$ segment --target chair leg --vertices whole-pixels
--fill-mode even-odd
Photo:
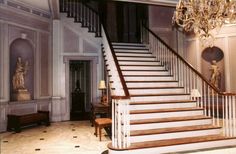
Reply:
[[[101,137],[102,133],[101,135],[101,129],[103,128],[99,127],[99,137],[101,142]]]
[[[97,138],[97,124],[95,123],[94,127],[95,125],[95,132],[94,134]]]

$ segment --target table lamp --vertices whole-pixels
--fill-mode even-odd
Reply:
[[[102,90],[101,103],[105,104],[107,101],[106,100],[106,96],[104,94],[104,90],[106,89],[106,85],[104,80],[100,80],[99,85],[99,90]]]

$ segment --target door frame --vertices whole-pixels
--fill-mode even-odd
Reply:
[[[70,92],[69,88],[70,88],[69,82],[70,66],[70,61],[72,60],[85,61],[89,61],[91,62],[90,69],[90,79],[92,80],[91,85],[91,102],[95,102],[97,100],[98,96],[98,86],[97,84],[98,80],[97,75],[98,63],[99,65],[98,57],[96,56],[65,56],[64,55],[63,60],[65,64],[65,93],[66,105],[69,110],[69,114],[71,109],[70,102]],[[70,113],[69,115],[69,120],[70,118]]]

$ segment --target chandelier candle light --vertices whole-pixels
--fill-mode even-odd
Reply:
[[[236,0],[180,0],[176,7],[176,11],[174,12],[173,19],[173,24],[177,23],[176,24],[181,27],[186,31],[188,32],[192,31],[196,34],[197,34],[203,46],[208,47],[212,47],[214,44],[214,29],[217,33],[218,32],[224,23],[229,23],[231,24],[236,23]]]

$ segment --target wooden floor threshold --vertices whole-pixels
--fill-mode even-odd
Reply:
[[[195,125],[197,126],[193,126],[177,127],[161,128],[157,129],[141,130],[139,130],[131,131],[130,136],[138,136],[149,135],[160,134],[175,133],[179,132],[194,131],[206,130],[215,129],[220,129],[222,128],[218,126],[208,125]]]
[[[141,114],[156,113],[160,113],[175,112],[180,112],[187,111],[191,111],[204,110],[201,108],[194,107],[191,107],[187,108],[178,108],[162,109],[153,109],[137,110],[132,110],[131,109],[130,114]]]
[[[179,145],[188,144],[198,143],[205,142],[217,141],[224,140],[236,139],[235,137],[225,137],[221,135],[206,135],[208,136],[192,137],[183,138],[175,139],[169,139],[165,140],[151,141],[142,142],[132,143],[130,147],[129,148],[119,149],[112,147],[112,143],[108,144],[108,148],[109,148],[113,150],[123,151],[124,150],[131,150],[147,148],[153,148],[169,146]],[[200,146],[199,148],[201,148]]]

